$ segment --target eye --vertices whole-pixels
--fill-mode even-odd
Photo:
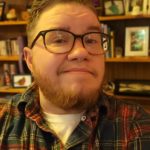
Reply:
[[[67,34],[66,33],[62,33],[57,31],[58,32],[54,31],[53,32],[49,32],[47,33],[45,38],[46,44],[51,45],[51,44],[56,45],[62,45],[68,43],[69,39]]]
[[[53,43],[62,44],[67,42],[67,40],[63,38],[55,38],[57,39],[53,39]]]
[[[85,39],[85,42],[88,44],[93,44],[97,43],[97,40],[93,38],[89,38]]]

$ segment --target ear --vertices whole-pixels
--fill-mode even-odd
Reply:
[[[31,72],[33,71],[33,67],[32,60],[33,59],[32,56],[32,50],[30,48],[26,47],[25,46],[23,50],[24,54],[24,58],[28,67]]]

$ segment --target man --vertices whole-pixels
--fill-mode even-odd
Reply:
[[[150,116],[144,112],[141,107],[120,102],[104,94],[101,88],[103,81],[105,67],[104,62],[104,54],[107,49],[108,36],[101,32],[100,24],[90,0],[37,0],[32,3],[31,17],[27,28],[28,36],[28,42],[29,46],[24,48],[25,59],[30,70],[34,78],[34,83],[21,95],[14,96],[10,101],[6,100],[1,101],[0,124],[0,149],[23,150],[45,150],[49,149],[54,150],[105,150],[148,150],[150,146]]]

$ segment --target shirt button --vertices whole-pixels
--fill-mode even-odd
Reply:
[[[81,121],[85,121],[86,120],[86,116],[82,116],[81,119]]]

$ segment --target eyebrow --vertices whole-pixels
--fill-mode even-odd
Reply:
[[[93,30],[100,31],[100,27],[98,26],[90,26],[86,29],[91,30]]]
[[[67,27],[56,27],[52,28],[49,29],[56,29],[65,30],[69,30],[71,28]]]

